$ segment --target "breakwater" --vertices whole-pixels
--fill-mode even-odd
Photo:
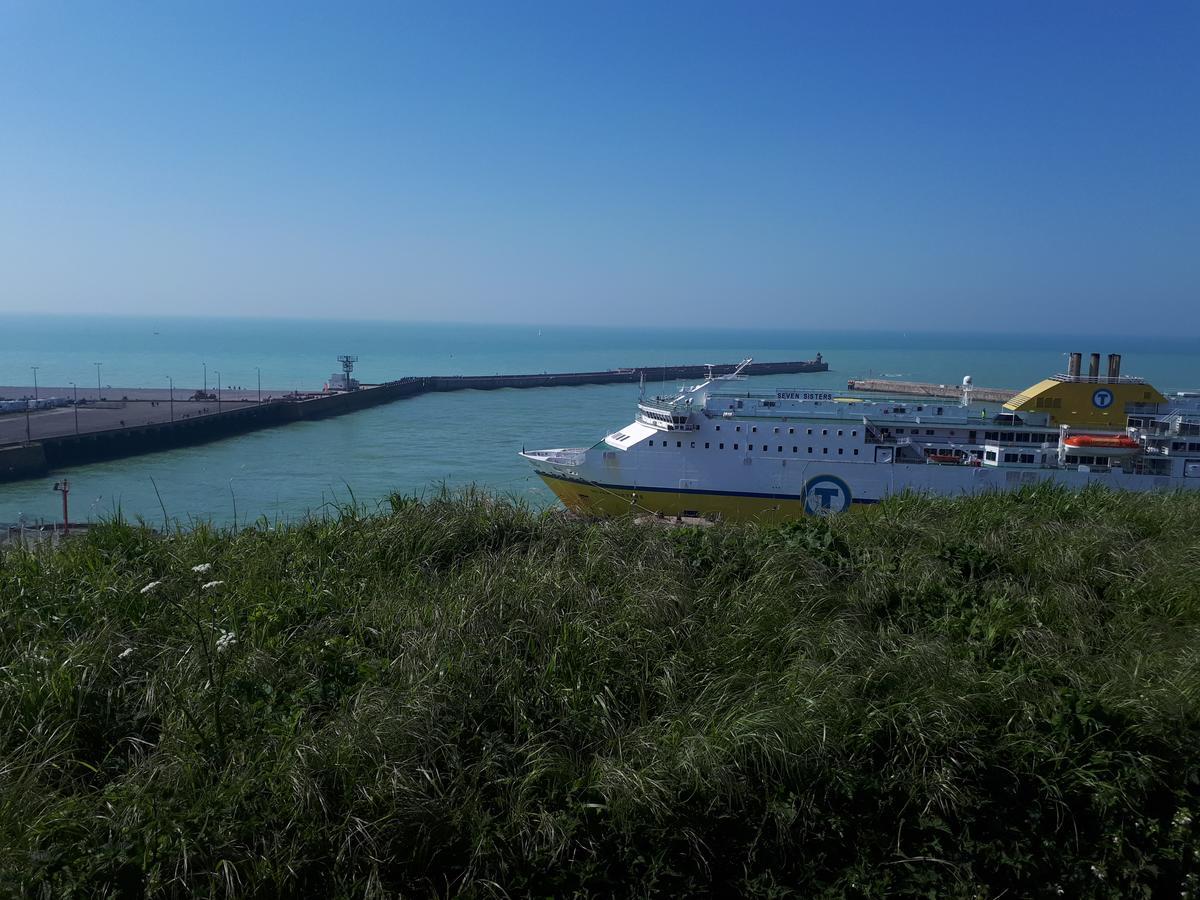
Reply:
[[[862,392],[909,396],[919,396],[946,399],[959,399],[962,395],[962,386],[877,379],[852,379],[847,382],[848,389]],[[1005,403],[1019,392],[1013,390],[978,387],[972,387],[971,394],[972,398],[981,401]]]
[[[734,364],[643,367],[602,371],[482,376],[425,376],[404,378],[347,392],[288,396],[259,403],[239,403],[231,409],[165,421],[57,435],[0,447],[0,482],[40,477],[49,470],[209,442],[263,428],[340,415],[426,393],[443,391],[517,389],[604,384],[670,381],[703,378],[711,371],[715,375],[727,374],[737,368]],[[815,360],[749,364],[746,375],[777,375],[828,371],[828,365],[819,354]]]

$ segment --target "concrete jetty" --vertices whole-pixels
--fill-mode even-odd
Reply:
[[[80,397],[79,405],[0,414],[0,482],[39,477],[53,469],[203,443],[254,430],[298,421],[339,415],[430,392],[472,390],[520,389],[585,385],[690,380],[732,372],[736,364],[643,367],[587,372],[479,376],[431,376],[406,378],[345,392],[281,394],[264,390],[259,403],[257,391],[222,392],[220,402],[213,395],[201,400],[179,399],[192,391],[176,388],[173,405],[166,389],[104,388],[103,399]],[[754,363],[746,369],[746,375],[777,375],[828,371],[828,365],[818,353],[816,360]],[[0,387],[0,397],[32,397],[31,387]],[[62,388],[39,388],[39,396],[72,396]]]
[[[950,385],[878,379],[852,379],[847,382],[848,389],[860,392],[890,394],[900,396],[917,396],[950,399],[959,399],[962,395],[962,387],[958,385]],[[989,402],[1005,403],[1019,392],[1015,390],[991,388],[973,387],[971,394],[973,399]]]

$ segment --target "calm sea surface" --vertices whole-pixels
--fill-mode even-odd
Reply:
[[[361,357],[356,374],[366,383],[410,375],[517,373],[592,370],[641,365],[808,359],[821,351],[831,366],[829,373],[753,379],[750,387],[843,387],[848,377],[882,376],[954,384],[970,373],[977,385],[1019,388],[1066,368],[1065,351],[1122,352],[1124,373],[1147,378],[1164,391],[1200,388],[1200,338],[1157,338],[846,332],[783,330],[582,328],[273,320],[16,317],[0,319],[0,384],[27,385],[37,364],[39,384],[95,386],[98,361],[104,386],[165,388],[169,374],[181,391],[200,388],[204,364],[227,385],[255,386],[258,366],[265,392],[320,388],[345,352]],[[473,483],[541,505],[553,502],[553,496],[515,455],[523,447],[585,446],[632,419],[638,394],[635,384],[427,395],[332,419],[284,426],[211,444],[70,469],[73,515],[83,519],[121,513],[161,523],[163,515],[155,484],[170,519],[227,522],[257,519],[287,520],[351,499],[371,507],[393,492],[417,493]],[[50,477],[0,486],[0,522],[57,518],[61,508]]]

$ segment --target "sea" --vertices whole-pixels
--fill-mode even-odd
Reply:
[[[505,374],[603,370],[622,367],[812,359],[819,351],[830,365],[827,373],[749,379],[748,388],[844,388],[848,379],[874,377],[957,385],[969,374],[977,386],[1019,389],[1065,368],[1068,352],[1122,353],[1124,374],[1142,376],[1165,392],[1200,389],[1200,338],[1192,336],[1146,337],[1030,332],[903,332],[807,330],[797,322],[749,329],[684,325],[672,328],[465,324],[227,318],[6,315],[0,318],[0,384],[29,385],[36,365],[39,385],[95,387],[98,371],[104,388],[163,387],[173,378],[177,391],[194,391],[220,371],[223,385],[255,388],[260,373],[265,394],[319,389],[339,367],[338,355],[357,355],[356,377],[368,384],[412,375]],[[449,392],[425,395],[322,421],[296,423],[197,446],[76,467],[38,479],[0,485],[0,523],[51,521],[61,517],[61,500],[52,483],[65,474],[71,481],[72,518],[93,521],[117,515],[155,525],[286,523],[306,516],[335,514],[346,503],[374,511],[393,494],[426,496],[473,485],[544,509],[556,500],[517,454],[522,448],[583,447],[633,420],[639,386],[617,385]],[[672,391],[675,383],[646,385],[650,394]]]

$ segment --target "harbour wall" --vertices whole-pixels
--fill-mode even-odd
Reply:
[[[852,390],[873,393],[885,393],[890,395],[917,396],[959,400],[963,394],[961,386],[876,379],[852,380],[847,381],[847,387]],[[988,402],[1005,403],[1019,392],[1013,390],[977,387],[972,387],[971,394],[973,399]]]
[[[602,384],[668,381],[703,378],[708,374],[709,366],[660,366],[591,372],[479,376],[434,376],[412,377],[365,387],[357,391],[282,398],[261,403],[241,404],[225,411],[167,422],[91,431],[45,438],[31,443],[0,447],[0,482],[40,477],[49,470],[209,442],[263,428],[345,414],[426,393],[461,390],[518,389]],[[828,371],[828,364],[818,355],[817,360],[774,363],[753,363],[744,371],[748,375],[778,375]],[[735,370],[733,365],[712,365],[713,374],[726,374]]]
[[[38,443],[23,445],[13,445],[0,448],[0,482],[17,480],[39,476],[47,472],[47,463],[42,445]]]

